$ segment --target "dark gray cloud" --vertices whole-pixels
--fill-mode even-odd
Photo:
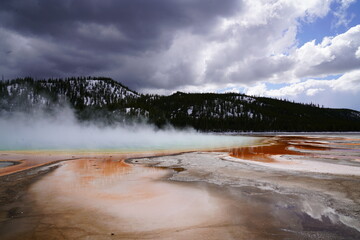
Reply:
[[[112,76],[128,85],[136,87],[162,84],[157,82],[149,71],[154,71],[154,66],[149,67],[153,56],[170,48],[177,33],[181,30],[189,31],[194,35],[206,35],[211,32],[214,25],[221,17],[230,16],[241,7],[239,1],[235,0],[218,1],[214,0],[111,0],[2,0],[0,4],[0,25],[1,71],[9,78],[26,75],[37,77],[61,76],[78,74],[91,75],[101,73]],[[169,87],[177,84],[164,83],[163,87]],[[182,69],[186,71],[186,65]],[[144,64],[143,68],[139,63]],[[142,77],[138,73],[143,73]]]

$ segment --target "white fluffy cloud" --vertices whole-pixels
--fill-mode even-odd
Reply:
[[[343,34],[325,37],[321,43],[316,44],[315,40],[298,47],[297,42],[298,29],[301,21],[310,22],[327,15],[331,11],[330,6],[333,1],[313,0],[309,1],[279,0],[272,1],[258,0],[246,0],[239,11],[235,15],[219,18],[212,30],[204,34],[197,34],[186,28],[177,32],[170,46],[165,51],[150,53],[145,56],[132,56],[131,65],[135,62],[141,63],[152,73],[146,76],[152,83],[156,83],[156,89],[160,89],[172,91],[179,90],[202,90],[206,86],[216,85],[217,89],[235,85],[239,87],[245,87],[263,82],[282,83],[290,83],[299,82],[302,78],[319,77],[336,74],[342,74],[359,68],[360,60],[357,52],[360,45],[360,25],[353,27]],[[350,3],[345,3],[341,4],[343,11]],[[142,89],[149,91],[149,85]],[[206,87],[207,90],[213,87]]]
[[[288,98],[303,102],[315,102],[319,101],[326,106],[341,107],[342,102],[348,107],[359,109],[356,103],[356,93],[360,95],[359,73],[360,69],[360,25],[355,26],[336,36],[327,36],[318,43],[314,40],[306,43],[301,46],[297,46],[297,38],[298,30],[301,21],[311,22],[328,14],[333,1],[288,1],[284,0],[272,1],[249,1],[243,5],[243,9],[233,16],[220,19],[208,35],[197,35],[190,32],[179,32],[168,50],[155,56],[151,67],[155,73],[152,77],[153,81],[159,80],[159,87],[164,86],[162,93],[168,93],[176,90],[201,92],[214,91],[225,88],[234,91],[240,88],[245,88],[247,94],[284,98]],[[346,10],[352,1],[340,1],[340,8],[334,13],[340,20],[340,12],[345,20]],[[287,84],[287,86],[277,89],[269,89],[266,84],[270,82],[276,84]],[[343,75],[339,78],[334,80],[325,80],[334,75]],[[162,85],[166,83],[171,85],[174,81],[182,84],[174,84],[172,89],[167,90],[169,85]],[[336,102],[332,98],[345,98]],[[325,97],[328,93],[333,97]],[[148,92],[152,89],[143,89]],[[161,91],[156,88],[155,92]]]
[[[315,18],[324,16],[329,10],[329,6],[330,2],[322,1],[280,1],[245,1],[244,10],[237,15],[223,20],[215,30],[216,37],[212,42],[205,38],[205,43],[199,45],[202,52],[206,52],[203,67],[200,72],[205,74],[199,74],[203,79],[198,82],[209,81],[231,83],[248,83],[261,80],[272,81],[278,81],[287,77],[286,81],[292,80],[290,75],[284,75],[284,73],[294,68],[295,60],[288,56],[295,50],[297,29],[299,19],[306,19],[310,21]]]
[[[296,62],[295,75],[298,77],[308,77],[323,76],[333,74],[339,74],[360,68],[360,60],[357,56],[357,52],[360,45],[360,25],[351,28],[346,32],[333,37],[325,37],[321,43],[315,45],[315,41],[308,42],[294,52],[294,58]]]
[[[320,102],[324,105],[330,107],[346,107],[360,110],[360,59],[359,55],[360,43],[360,25],[351,28],[346,32],[333,37],[325,37],[321,43],[317,44],[313,41],[307,43],[295,50],[293,54],[288,56],[296,63],[286,74],[298,80],[285,86],[278,89],[269,89],[264,82],[260,82],[246,89],[248,94],[291,99],[303,102]],[[341,75],[341,76],[328,81],[328,76]],[[318,79],[308,79],[316,77]],[[300,80],[304,78],[308,80]]]
[[[355,71],[348,72],[335,79],[327,80],[309,79],[298,83],[294,83],[278,89],[269,89],[263,82],[247,89],[247,94],[290,99],[302,102],[315,102],[325,106],[328,106],[340,108],[346,106],[349,108],[360,110],[360,70],[353,70]]]

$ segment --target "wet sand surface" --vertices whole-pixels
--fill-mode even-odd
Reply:
[[[52,155],[51,161],[58,162],[54,164],[45,161],[47,152],[42,154],[31,169],[24,168],[19,172],[9,168],[22,166],[20,164],[3,168],[9,170],[0,177],[2,185],[0,189],[0,239],[360,239],[360,136],[277,136],[268,138],[259,146],[230,149],[214,152],[196,152],[162,156],[158,153],[150,157],[142,157],[138,155],[104,154]],[[26,162],[25,158],[36,159],[36,154],[30,156],[26,154],[0,153],[0,160]]]
[[[121,160],[129,158],[139,157],[146,156],[153,156],[170,155],[174,153],[173,151],[165,151],[143,152],[132,153],[130,152],[121,152],[91,151],[87,152],[81,151],[53,151],[48,150],[44,151],[0,151],[0,163],[5,163],[12,162],[13,164],[7,167],[0,167],[0,176],[6,175],[17,172],[38,167],[52,163],[75,160],[84,159],[94,159],[105,160],[109,159],[114,160]]]

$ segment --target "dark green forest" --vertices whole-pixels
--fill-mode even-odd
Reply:
[[[49,112],[64,106],[70,106],[80,121],[99,121],[108,124],[128,124],[139,122],[144,122],[155,125],[160,128],[171,125],[177,128],[193,127],[197,130],[204,131],[226,132],[233,131],[306,131],[310,132],[319,131],[360,131],[360,112],[347,109],[333,109],[320,107],[314,104],[305,104],[263,97],[248,96],[243,94],[233,93],[216,94],[212,93],[188,93],[178,92],[168,96],[141,94],[134,91],[112,79],[104,77],[70,77],[72,78],[35,80],[31,78],[22,78],[0,82],[0,115],[18,111],[30,111],[41,108]]]

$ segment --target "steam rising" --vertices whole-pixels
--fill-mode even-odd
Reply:
[[[42,111],[34,112],[30,114],[20,113],[2,114],[0,117],[0,150],[99,150],[134,151],[157,150],[185,150],[222,147],[230,147],[242,145],[252,142],[256,138],[233,136],[223,136],[199,133],[193,130],[180,131],[170,128],[163,130],[159,130],[150,125],[143,124],[139,124],[128,126],[101,126],[94,123],[89,123],[85,124],[77,121],[74,114],[70,108],[64,108],[51,115],[47,114]]]

